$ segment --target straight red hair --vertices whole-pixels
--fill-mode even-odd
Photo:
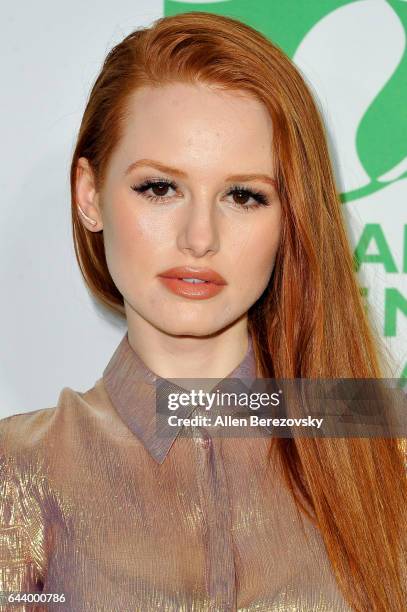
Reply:
[[[110,276],[105,257],[103,233],[87,231],[79,217],[74,200],[77,162],[82,155],[88,159],[94,171],[98,190],[102,186],[110,157],[124,130],[129,96],[142,85],[157,87],[170,82],[202,83],[252,95],[266,106],[273,121],[275,172],[282,209],[282,237],[270,283],[261,297],[249,310],[248,322],[253,341],[259,376],[270,378],[380,378],[384,376],[384,350],[377,333],[369,321],[355,276],[353,259],[343,223],[340,199],[336,188],[323,124],[315,102],[300,72],[280,49],[260,33],[240,21],[206,12],[190,12],[159,19],[150,27],[135,30],[110,51],[94,84],[84,114],[71,164],[72,217],[75,252],[85,282],[93,294],[105,305],[124,316],[123,298]],[[294,500],[319,528],[338,584],[350,606],[357,611],[397,612],[405,609],[407,483],[402,439],[377,438],[272,438],[270,446],[270,460],[278,461]]]

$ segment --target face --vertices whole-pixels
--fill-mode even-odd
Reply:
[[[264,291],[270,279],[280,238],[281,206],[273,181],[274,173],[272,146],[273,133],[271,120],[265,107],[254,98],[201,85],[176,83],[156,88],[145,87],[136,91],[131,99],[123,136],[109,161],[105,182],[100,192],[94,191],[91,173],[84,158],[80,158],[77,186],[77,200],[84,212],[98,223],[94,226],[82,217],[85,226],[91,231],[103,231],[108,268],[117,287],[123,296],[129,326],[151,325],[167,334],[200,336],[212,334],[246,319],[248,310]],[[163,281],[160,275],[169,269],[184,266],[212,270],[224,279],[224,284],[211,293],[209,285],[192,284],[185,281]],[[195,294],[207,290],[209,294],[199,300]],[[169,286],[178,286],[174,293]]]

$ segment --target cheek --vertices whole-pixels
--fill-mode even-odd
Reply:
[[[125,206],[121,207],[118,205],[115,209],[115,214],[109,217],[104,227],[104,235],[106,255],[109,262],[118,272],[118,267],[123,273],[127,270],[130,270],[139,264],[143,265],[138,269],[145,269],[148,264],[152,262],[157,252],[157,246],[160,242],[158,236],[156,225],[153,220],[147,215],[135,215],[134,211],[128,210]]]
[[[279,244],[280,236],[280,226],[279,222],[268,223],[266,222],[253,225],[247,233],[241,233],[240,238],[234,241],[234,247],[236,254],[234,267],[241,280],[240,285],[242,289],[247,289],[252,286],[254,288],[263,287],[267,284],[272,272]]]

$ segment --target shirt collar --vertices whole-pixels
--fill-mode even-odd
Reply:
[[[152,457],[161,464],[167,455],[182,426],[169,426],[167,420],[156,419],[156,381],[164,381],[159,376],[152,372],[130,345],[128,337],[128,330],[124,335],[103,372],[103,382],[107,393],[113,405],[122,419],[133,433],[139,438]],[[219,390],[230,390],[230,378],[254,380],[256,376],[256,367],[252,341],[250,333],[248,337],[249,343],[245,356],[238,366],[223,379],[212,387],[212,391]],[[193,407],[179,407],[176,415],[186,417],[193,411]],[[168,384],[171,388],[177,390],[181,389],[168,380]]]

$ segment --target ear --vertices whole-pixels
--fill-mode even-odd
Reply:
[[[75,200],[78,207],[79,216],[85,227],[91,231],[97,232],[103,229],[103,223],[99,203],[99,195],[96,191],[94,173],[88,161],[85,157],[80,157],[77,162],[76,173]]]

